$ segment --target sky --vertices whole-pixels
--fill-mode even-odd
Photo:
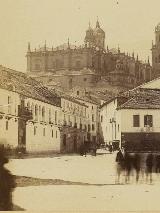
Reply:
[[[91,22],[91,26],[95,27],[97,15],[102,28],[106,34],[106,44],[111,48],[117,48],[119,45],[122,52],[134,52],[139,54],[139,59],[146,60],[149,55],[151,59],[151,48],[152,40],[154,40],[154,31],[155,27],[160,21],[160,0],[0,0],[0,47],[1,51],[0,58],[0,64],[19,71],[26,72],[26,54],[28,41],[31,43],[31,49],[44,45],[46,39],[48,47],[55,46],[66,43],[69,36],[70,42],[77,45],[84,43],[85,32],[88,27],[89,20]]]

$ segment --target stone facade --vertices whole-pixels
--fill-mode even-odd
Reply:
[[[135,58],[134,53],[130,56],[129,54],[122,53],[119,48],[118,49],[110,49],[105,47],[105,33],[100,26],[98,19],[94,30],[89,23],[89,27],[86,31],[86,35],[84,39],[84,44],[80,46],[70,45],[69,39],[67,44],[62,45],[55,48],[48,48],[45,44],[42,48],[36,49],[33,52],[31,49],[30,44],[28,44],[27,59],[27,71],[29,75],[33,75],[37,76],[41,80],[43,80],[43,75],[48,74],[52,75],[52,79],[59,83],[62,87],[67,88],[71,88],[72,81],[77,81],[77,77],[80,79],[81,87],[90,86],[90,82],[94,87],[96,82],[100,80],[101,78],[105,78],[108,82],[129,87],[133,87],[142,83],[148,81],[152,79],[152,68],[149,63],[142,63],[138,58]],[[86,74],[81,71],[84,69],[88,69],[92,71],[92,75],[88,76],[89,82],[81,81],[81,80],[86,78]],[[82,74],[78,76],[79,71]],[[73,75],[70,73],[75,72]],[[120,70],[117,73],[117,69]]]

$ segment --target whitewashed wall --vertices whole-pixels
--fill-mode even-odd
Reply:
[[[120,113],[121,113],[121,131],[124,132],[141,132],[145,131],[156,132],[160,132],[160,108],[159,110],[153,109],[139,109],[137,110],[133,109],[122,109]],[[150,127],[148,130],[145,126],[144,128],[144,115],[152,115],[153,117],[153,127]],[[140,117],[140,127],[133,127],[133,115],[139,115]]]
[[[0,143],[2,143],[6,145],[8,144],[12,147],[17,147],[18,143],[18,122],[17,118],[18,114],[18,104],[20,103],[19,94],[18,94],[14,92],[2,89],[0,89],[0,118]],[[8,121],[8,124],[7,123]],[[8,126],[8,129],[7,127]]]

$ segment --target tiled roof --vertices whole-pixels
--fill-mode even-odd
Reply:
[[[141,89],[138,91],[137,89],[137,93],[133,95],[130,99],[119,107],[116,109],[160,109],[160,90],[150,89]]]
[[[69,101],[73,102],[82,106],[89,107],[87,105],[79,101],[74,97],[63,92],[62,91],[54,90],[57,96],[58,96]]]
[[[25,74],[25,73],[20,72],[1,66],[0,67],[0,77],[1,75],[0,82],[0,88],[16,92],[27,97],[31,98],[44,102],[57,106],[60,106],[60,98],[55,94],[47,89],[42,83],[38,82]]]
[[[87,102],[92,104],[99,105],[99,104],[95,99],[94,101],[92,97],[82,96],[75,96],[76,99],[82,101]]]

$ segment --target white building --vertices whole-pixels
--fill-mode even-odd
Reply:
[[[135,148],[139,146],[144,147],[151,146],[151,144],[155,144],[155,147],[158,147],[160,144],[160,90],[140,89],[137,94],[131,97],[117,97],[102,105],[101,108],[101,124],[102,126],[104,139],[106,143],[110,143],[119,142],[119,146],[126,144]]]
[[[84,126],[86,122],[86,108],[88,107],[72,98],[61,98],[46,88],[40,83],[34,80],[23,73],[17,72],[4,67],[0,67],[0,72],[1,76],[0,83],[0,132],[1,130],[0,139],[0,143],[13,149],[20,149],[22,148],[28,152],[68,152],[78,151],[79,145],[85,141],[86,133]],[[70,122],[73,122],[72,126]]]

